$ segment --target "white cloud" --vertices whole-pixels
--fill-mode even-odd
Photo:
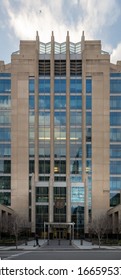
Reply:
[[[121,60],[121,43],[119,43],[116,48],[112,50],[111,58],[111,62],[114,63],[118,61],[119,60]]]
[[[39,31],[40,40],[44,42],[50,41],[51,32],[54,31],[55,36],[55,40],[61,42],[65,41],[66,34],[68,29],[70,31],[70,35],[71,41],[80,41],[82,32],[84,29],[86,39],[103,39],[98,37],[100,30],[103,34],[103,29],[107,26],[113,26],[121,13],[120,7],[117,0],[103,0],[99,1],[95,0],[37,0],[4,0],[3,3],[9,21],[9,25],[10,31],[13,37],[20,39],[35,39],[36,31]],[[112,54],[112,59],[116,59],[116,58],[120,53],[120,43]],[[104,45],[108,44],[106,41]],[[109,49],[112,49],[111,45]]]
[[[99,30],[103,28],[106,24],[110,25],[113,24],[119,15],[118,5],[116,0],[104,0],[100,1],[94,0],[59,0],[35,0],[37,1],[30,0],[26,0],[15,1],[7,0],[3,3],[5,7],[8,14],[10,25],[12,29],[15,33],[18,38],[31,38],[35,37],[36,30],[38,30],[41,38],[45,41],[49,39],[51,31],[54,30],[56,34],[57,40],[64,40],[67,30],[71,29],[72,36],[76,38],[80,39],[81,34],[82,30],[85,30],[86,35],[88,38],[96,36]],[[16,5],[13,3],[16,2]]]

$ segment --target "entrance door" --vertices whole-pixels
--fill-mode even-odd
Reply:
[[[67,239],[67,229],[63,228],[54,228],[53,231],[53,238],[56,239]]]

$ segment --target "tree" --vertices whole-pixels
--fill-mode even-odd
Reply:
[[[104,214],[106,215],[101,215],[92,220],[93,221],[89,223],[89,231],[91,234],[95,234],[97,237],[98,239],[99,249],[101,245],[101,241],[104,235],[105,234],[109,231],[110,227],[110,223],[108,215]]]
[[[3,234],[7,233],[8,227],[8,216],[6,215],[5,214],[3,218],[1,214],[0,221],[0,239],[1,239]]]
[[[8,222],[8,230],[10,234],[14,235],[15,239],[16,249],[18,248],[18,237],[20,233],[28,227],[28,223],[25,219],[21,218],[18,214],[14,213],[10,218]]]

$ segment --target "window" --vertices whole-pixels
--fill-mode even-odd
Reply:
[[[10,93],[11,91],[11,80],[10,79],[6,79],[2,80],[1,78],[0,83],[0,93]]]
[[[10,189],[11,187],[11,177],[9,176],[0,176],[0,189],[3,189],[1,190],[6,189]]]
[[[45,161],[43,160],[39,160],[39,174],[49,174],[50,172],[50,160],[45,160]]]
[[[121,142],[121,128],[110,128],[110,141],[113,142]]]
[[[39,93],[50,93],[50,79],[39,79]]]
[[[40,96],[39,97],[39,109],[43,109],[42,110],[46,109],[50,109],[50,96],[46,95],[42,95]]]
[[[91,109],[92,107],[92,101],[91,96],[88,96],[87,94],[86,99],[86,109]]]
[[[48,202],[48,187],[36,187],[36,202]]]
[[[110,107],[111,111],[113,109],[121,109],[121,96],[110,96]]]
[[[61,95],[57,96],[55,94],[54,101],[54,109],[66,109],[66,96]]]
[[[54,92],[57,93],[66,93],[66,80],[64,79],[55,79],[54,86]]]
[[[10,125],[11,121],[11,117],[10,110],[6,111],[2,110],[0,113],[0,124],[5,126],[6,125]]]
[[[70,98],[70,109],[82,109],[82,97],[80,96],[75,95],[71,95]]]
[[[29,97],[29,109],[34,109],[35,107],[35,97],[31,95]]]
[[[11,97],[6,95],[5,96],[1,95],[0,96],[0,109],[10,109],[11,103]]]
[[[92,80],[90,79],[86,79],[86,93],[92,93]]]
[[[11,137],[10,128],[0,128],[0,142],[2,142],[2,141],[4,142],[7,141],[5,142],[10,141]]]
[[[3,192],[1,193],[0,194],[0,204],[1,204],[5,205],[10,206],[11,202],[11,194],[8,192]]]
[[[35,91],[35,80],[34,79],[30,79],[29,82],[29,93],[34,93]]]
[[[121,80],[119,79],[120,80],[116,79],[112,79],[111,81],[110,79],[110,93],[121,93]]]
[[[32,173],[34,173],[35,164],[34,160],[29,160],[29,171],[30,175]]]
[[[113,174],[115,175],[116,174],[121,174],[121,161],[111,161],[110,164],[110,174],[114,175]]]
[[[0,144],[0,157],[10,157],[11,155],[11,145],[9,144]]]
[[[70,93],[82,93],[82,80],[80,79],[70,79]]]
[[[121,125],[121,112],[111,112],[110,115],[110,125],[115,126]]]

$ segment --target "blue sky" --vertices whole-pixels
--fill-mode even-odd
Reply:
[[[109,52],[111,55],[111,60],[114,64],[117,60],[121,60],[121,0],[0,0],[0,60],[4,60],[7,64],[10,60],[11,53],[19,49],[19,41],[22,39],[35,39],[36,35],[36,31],[38,31],[41,42],[49,42],[50,40],[52,30],[54,31],[55,41],[60,42],[64,42],[68,30],[70,34],[70,41],[77,42],[81,40],[82,31],[84,30],[86,40],[94,39],[98,39],[102,41],[102,49]]]

